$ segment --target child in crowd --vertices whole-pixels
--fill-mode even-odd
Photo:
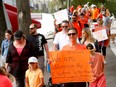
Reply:
[[[13,86],[11,87],[16,87],[16,80],[14,76],[12,74],[8,73],[4,66],[1,66],[0,69],[3,71],[4,75],[5,75],[9,78],[12,83]]]
[[[7,74],[4,68],[2,67],[0,67],[0,87],[13,87],[12,83],[8,77],[7,78]],[[15,87],[16,87],[16,86],[15,85]]]
[[[90,82],[90,87],[106,87],[106,79],[104,73],[104,57],[101,53],[95,52],[95,48],[94,44],[89,43],[86,47],[89,51],[90,50],[91,55],[90,62],[92,69],[93,76],[93,80],[94,81]]]
[[[28,60],[29,68],[26,72],[25,76],[26,80],[25,78],[26,82],[26,87],[42,87],[44,84],[44,80],[42,71],[38,66],[38,62],[37,58],[33,57],[30,57]]]

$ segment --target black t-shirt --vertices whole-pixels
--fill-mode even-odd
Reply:
[[[47,43],[47,41],[43,35],[42,34],[39,34],[35,35],[29,35],[27,38],[28,42],[29,41],[34,45],[35,53],[36,56],[43,56],[44,54],[44,49],[43,45]]]

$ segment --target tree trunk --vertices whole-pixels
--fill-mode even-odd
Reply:
[[[17,9],[18,17],[19,30],[22,30],[27,36],[29,33],[29,25],[31,24],[31,20],[30,11],[29,0],[16,0]]]
[[[6,24],[5,19],[4,13],[3,4],[2,0],[0,0],[0,45],[4,37],[4,33],[7,28]]]

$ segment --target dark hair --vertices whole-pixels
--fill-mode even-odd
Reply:
[[[77,15],[75,14],[71,15],[74,16],[77,18]]]
[[[90,43],[88,44],[87,44],[86,48],[88,49],[89,46],[91,51],[93,49],[94,49],[93,45]]]
[[[13,35],[12,31],[10,30],[6,30],[5,33],[10,33],[8,34]]]
[[[70,24],[69,23],[69,21],[65,20],[61,22],[64,23]]]
[[[78,32],[76,28],[69,28],[68,31],[73,30],[77,33],[75,34],[78,34]]]
[[[82,14],[81,12],[80,16],[84,16],[83,12]]]
[[[24,35],[25,34],[21,31],[19,30],[14,33],[14,38],[18,40],[20,40]]]
[[[97,20],[95,19],[92,20],[93,22],[97,22]]]
[[[84,24],[84,28],[89,28],[89,24]]]
[[[13,35],[12,31],[7,29],[5,32],[6,33],[10,34],[11,36],[11,40],[13,40]]]

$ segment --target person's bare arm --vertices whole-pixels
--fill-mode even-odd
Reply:
[[[57,51],[58,49],[58,44],[53,44],[53,51]]]
[[[9,68],[8,70],[9,63],[5,63],[5,68],[8,73],[10,70]]]
[[[25,77],[25,83],[26,87],[29,87],[29,82],[27,77]]]
[[[46,53],[46,57],[48,61],[49,58],[49,50],[47,42],[44,46]]]
[[[42,87],[44,84],[44,79],[42,78],[40,78],[40,82],[38,86],[36,87]]]

